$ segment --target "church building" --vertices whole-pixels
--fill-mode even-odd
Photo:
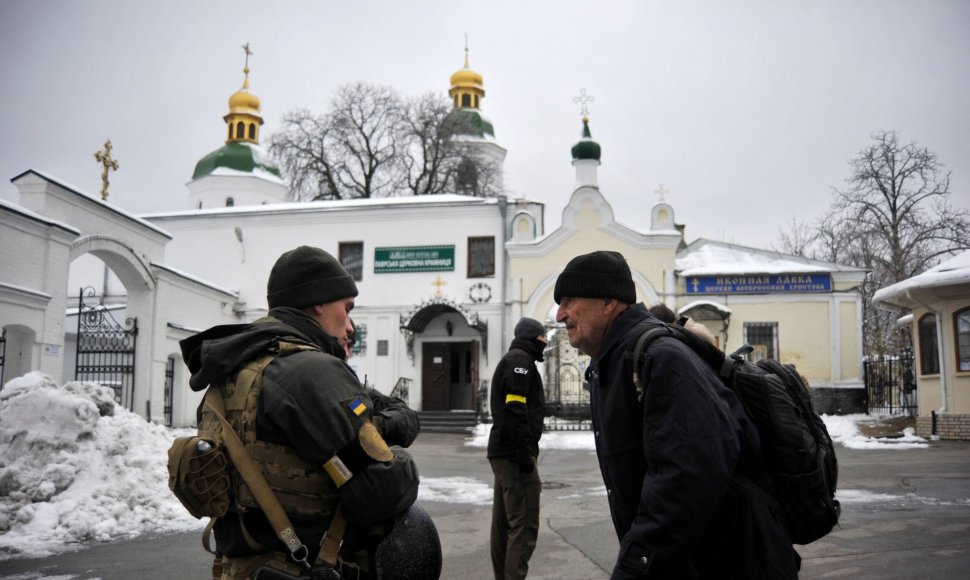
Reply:
[[[543,203],[480,194],[503,191],[501,167],[506,153],[481,109],[485,95],[483,77],[469,67],[466,50],[464,67],[450,77],[454,114],[465,116],[471,130],[458,137],[497,169],[486,185],[467,173],[449,194],[303,202],[290,201],[283,174],[261,144],[261,101],[250,91],[248,62],[241,89],[230,95],[224,145],[199,159],[187,185],[186,209],[136,216],[32,169],[12,179],[20,195],[19,203],[0,202],[0,325],[5,333],[0,352],[2,381],[38,369],[59,380],[89,379],[113,386],[124,405],[154,421],[180,426],[193,424],[200,394],[191,392],[177,342],[214,324],[249,322],[266,314],[266,279],[277,256],[300,245],[319,246],[337,257],[356,280],[360,292],[352,315],[358,331],[350,363],[363,383],[404,398],[415,410],[475,413],[487,397],[488,381],[511,339],[511,328],[522,315],[546,322],[552,339],[544,370],[550,401],[582,401],[584,360],[556,334],[553,288],[558,273],[573,256],[595,250],[617,250],[626,256],[634,276],[638,298],[649,305],[659,302],[706,325],[726,351],[747,348],[753,357],[770,357],[795,364],[836,411],[861,397],[861,297],[857,289],[866,273],[858,269],[702,239],[686,244],[684,226],[675,223],[674,208],[662,197],[643,212],[644,229],[618,222],[597,178],[603,148],[592,138],[589,119],[584,116],[580,140],[572,146],[575,188],[563,193],[562,226],[546,233]],[[98,331],[84,323],[106,315],[113,320],[111,339],[131,357],[114,363],[109,378],[91,374],[100,367],[87,356],[89,336]]]

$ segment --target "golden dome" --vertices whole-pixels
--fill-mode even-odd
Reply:
[[[466,47],[465,52],[465,58],[464,67],[451,75],[450,80],[452,93],[457,90],[471,90],[482,95],[484,94],[483,78],[482,75],[470,69],[468,59],[468,52]]]
[[[229,103],[230,113],[257,113],[260,111],[261,103],[259,98],[248,91],[249,85],[247,74],[242,88],[229,97]]]

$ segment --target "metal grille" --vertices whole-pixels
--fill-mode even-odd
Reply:
[[[867,412],[872,415],[885,416],[907,415],[913,417],[918,413],[917,391],[914,370],[914,358],[912,352],[907,349],[902,356],[884,357],[874,360],[864,361],[864,376],[865,380]]]
[[[95,382],[114,389],[116,402],[133,411],[134,372],[135,366],[135,344],[138,331],[136,319],[128,317],[123,324],[118,323],[107,308],[100,303],[93,288],[89,287],[82,290],[79,296],[78,311],[77,351],[75,380]]]
[[[164,394],[164,406],[163,410],[164,414],[165,425],[170,427],[173,426],[173,398],[174,386],[175,366],[176,362],[174,357],[168,357],[165,373]]]

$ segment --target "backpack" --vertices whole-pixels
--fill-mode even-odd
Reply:
[[[746,489],[762,497],[779,510],[795,544],[808,544],[826,535],[837,525],[841,510],[839,502],[835,498],[838,468],[833,445],[824,423],[815,410],[809,394],[808,386],[792,365],[783,365],[774,360],[764,359],[752,364],[736,355],[728,356],[712,344],[680,325],[659,323],[650,325],[639,337],[631,353],[634,364],[633,379],[640,401],[647,386],[641,383],[640,370],[643,361],[649,358],[649,346],[659,337],[673,337],[684,343],[712,368],[726,386],[736,393],[749,418],[758,430],[770,489],[766,489],[736,474],[735,479]]]

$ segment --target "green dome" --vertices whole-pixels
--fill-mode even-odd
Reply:
[[[589,159],[599,161],[601,157],[601,146],[592,139],[588,124],[588,119],[583,118],[583,123],[584,126],[581,140],[574,145],[571,150],[573,160],[582,160]]]
[[[465,131],[459,131],[459,133],[484,138],[486,135],[494,139],[494,129],[492,124],[482,116],[477,110],[467,109],[457,109],[449,113],[449,118],[453,119],[460,123],[460,126],[468,129]]]
[[[278,167],[265,153],[260,147],[244,142],[235,142],[227,144],[202,158],[196,165],[192,179],[195,180],[208,175],[218,173],[221,168],[244,173],[267,173],[281,180],[281,173]]]

